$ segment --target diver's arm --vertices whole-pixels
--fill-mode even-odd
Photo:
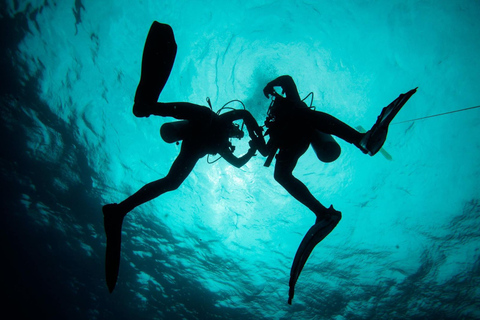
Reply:
[[[247,128],[249,135],[251,139],[250,146],[253,143],[254,148],[258,150],[265,157],[268,153],[268,152],[264,137],[262,128],[258,124],[254,117],[246,110],[234,110],[221,115],[222,120],[233,122],[233,121],[243,119]]]
[[[258,151],[259,151],[262,156],[267,157],[270,153],[270,151],[274,148],[273,141],[271,138],[266,144],[265,141],[262,136],[262,140],[252,140],[252,142],[256,145],[254,145]]]
[[[262,131],[257,122],[250,112],[246,110],[235,110],[222,114],[220,117],[222,121],[233,122],[237,120],[244,120],[246,126],[250,136],[253,140],[258,137],[262,137],[263,139]]]
[[[266,97],[269,98],[269,95],[274,95],[274,87],[278,86],[281,87],[287,98],[292,100],[297,101],[301,100],[295,83],[291,76],[287,75],[283,75],[275,79],[267,84],[263,90]]]
[[[246,164],[251,158],[251,157],[255,155],[256,150],[255,148],[251,146],[247,153],[239,158],[234,155],[228,148],[224,149],[218,153],[225,159],[225,160],[234,166],[238,168],[239,168]]]

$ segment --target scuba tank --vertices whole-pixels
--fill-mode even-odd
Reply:
[[[168,143],[178,142],[184,139],[192,133],[192,127],[188,120],[180,120],[182,121],[177,121],[165,123],[161,126],[160,130],[160,134],[163,140]]]
[[[318,159],[323,162],[327,163],[335,161],[341,155],[341,147],[330,134],[324,133],[318,130],[313,130],[310,137],[310,143]],[[268,110],[265,125],[268,129],[265,135],[269,134],[271,130],[275,130],[275,119],[279,110],[285,109],[289,105],[282,105],[283,99],[272,101]],[[278,149],[279,148],[274,148],[268,156],[264,166],[268,167],[271,163]]]
[[[314,130],[312,134],[311,141],[311,145],[319,160],[326,163],[333,162],[339,157],[341,152],[341,148],[339,144],[335,141],[333,137],[329,134],[324,133],[318,130]]]

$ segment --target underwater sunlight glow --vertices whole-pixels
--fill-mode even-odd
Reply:
[[[198,1],[146,0],[142,1],[46,0],[6,0],[0,9],[2,35],[1,100],[2,246],[5,250],[2,283],[6,290],[5,307],[21,319],[480,319],[480,107],[480,65],[480,2],[473,0],[443,1],[264,0]],[[274,166],[264,167],[265,158],[258,151],[247,164],[238,169],[226,161],[202,158],[180,187],[134,209],[123,220],[121,265],[115,290],[110,294],[105,282],[105,236],[102,206],[127,198],[148,183],[166,176],[182,145],[162,141],[160,127],[174,118],[154,116],[139,119],[131,113],[140,76],[145,39],[154,20],[172,26],[178,48],[173,68],[159,102],[187,102],[207,106],[208,96],[215,112],[231,100],[240,99],[260,125],[264,123],[270,103],[262,91],[268,82],[284,74],[293,77],[302,99],[313,92],[305,101],[359,130],[370,129],[382,109],[401,94],[415,87],[419,89],[393,120],[383,150],[371,158],[341,139],[336,139],[342,151],[336,162],[320,163],[311,147],[299,161],[294,173],[325,207],[332,205],[344,215],[336,228],[314,249],[297,281],[292,305],[287,304],[290,270],[297,249],[316,217],[274,180]],[[238,155],[248,152],[248,137],[232,141]],[[228,106],[241,110],[241,104],[235,101]]]

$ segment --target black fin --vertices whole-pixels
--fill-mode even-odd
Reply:
[[[135,102],[140,102],[146,104],[153,104],[157,102],[159,96],[167,81],[172,69],[177,51],[177,47],[172,28],[168,25],[154,21],[150,29],[145,43],[142,60],[141,76],[135,97]]]
[[[106,281],[110,293],[112,293],[116,284],[119,271],[121,244],[121,231],[124,217],[122,215],[118,215],[115,211],[116,204],[111,204],[103,207],[104,221],[104,226],[107,240],[106,249],[105,265]]]
[[[323,240],[336,226],[340,220],[340,219],[331,218],[333,219],[319,221],[313,226],[309,229],[302,241],[296,253],[291,269],[289,285],[289,295],[288,304],[291,304],[294,295],[294,291],[295,285],[302,270],[305,264],[311,253],[317,244]]]

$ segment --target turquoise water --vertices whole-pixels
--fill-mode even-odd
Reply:
[[[480,319],[480,187],[479,178],[480,142],[480,108],[422,120],[404,121],[480,105],[480,19],[480,1],[467,1],[110,1],[6,1],[1,9],[2,43],[1,109],[2,235],[5,305],[20,316],[53,319]],[[121,201],[145,184],[165,176],[180,147],[160,140],[159,127],[171,118],[136,119],[130,111],[139,77],[143,45],[150,25],[155,20],[172,25],[178,46],[177,59],[160,101],[185,101],[205,105],[209,96],[215,111],[231,99],[240,99],[262,125],[269,103],[261,91],[267,82],[285,73],[294,77],[302,97],[314,91],[314,105],[352,125],[370,128],[383,107],[403,92],[420,87],[392,124],[385,149],[393,158],[389,160],[381,154],[371,158],[341,140],[342,154],[336,162],[323,165],[309,149],[294,172],[326,206],[332,204],[344,214],[341,223],[312,253],[298,281],[292,307],[287,304],[289,271],[296,249],[316,217],[287,194],[273,179],[273,167],[264,168],[260,154],[239,170],[221,160],[211,165],[203,158],[179,190],[164,195],[132,211],[124,222],[122,262],[116,291],[109,295],[103,276],[105,243],[101,205]],[[246,150],[245,140],[236,149]]]

